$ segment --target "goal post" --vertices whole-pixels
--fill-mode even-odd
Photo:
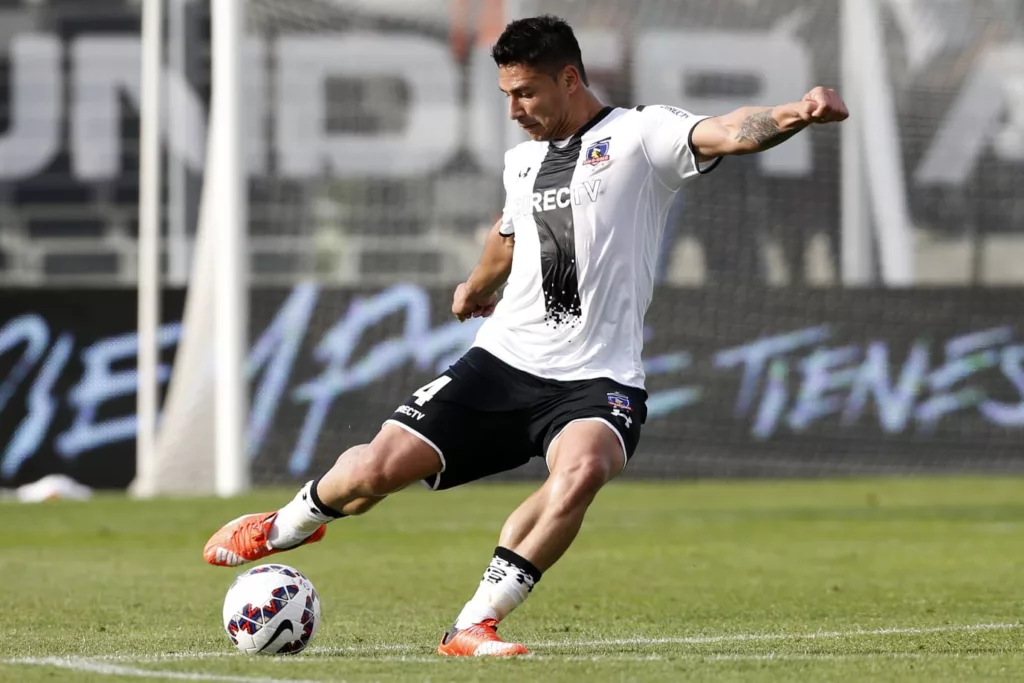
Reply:
[[[860,48],[855,55],[844,49],[844,58],[852,58],[857,72],[852,91],[859,106],[851,123],[859,135],[857,155],[861,174],[868,189],[869,220],[873,219],[877,250],[879,283],[889,287],[908,287],[914,284],[913,225],[908,206],[907,189],[898,119],[884,41],[884,29],[880,13],[879,0],[844,0],[843,17],[847,40]]]
[[[163,79],[161,2],[146,2],[143,38],[144,138],[143,188],[140,195],[139,323],[139,425],[134,494],[143,498],[164,494],[199,494],[236,495],[249,489],[249,468],[244,430],[248,408],[245,368],[248,317],[247,176],[243,161],[242,70],[246,0],[211,3],[211,98],[204,179],[192,272],[189,281],[182,336],[175,358],[162,417],[157,421],[159,296],[159,254],[163,211],[160,194],[160,116],[164,109],[160,94]]]
[[[210,176],[214,190],[204,198],[212,207],[205,217],[211,222],[199,228],[217,234],[214,296],[215,324],[215,481],[217,494],[223,496],[237,495],[249,488],[249,472],[245,433],[246,417],[248,410],[245,358],[247,346],[248,304],[247,192],[248,176],[244,162],[242,142],[244,126],[242,112],[243,79],[242,67],[246,0],[212,2],[212,97],[208,144],[212,147],[213,165]]]
[[[862,134],[856,112],[860,112],[862,99],[860,82],[861,68],[859,62],[861,51],[859,32],[855,30],[856,4],[864,0],[842,0],[840,33],[842,94],[854,117],[841,131],[841,155],[840,268],[844,286],[863,287],[872,285],[876,274],[873,261],[873,248],[872,227],[869,217],[869,197],[864,169]]]
[[[160,244],[162,159],[160,138],[162,101],[163,14],[164,1],[152,0],[142,5],[141,58],[140,158],[138,269],[138,365],[136,471],[133,492],[141,496],[152,495],[156,490],[155,468],[157,459],[156,444],[159,386],[157,377],[159,360],[158,331],[160,324]]]

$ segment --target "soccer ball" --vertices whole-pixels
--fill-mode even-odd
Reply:
[[[227,592],[223,607],[223,624],[228,636],[237,649],[246,654],[295,654],[305,649],[315,635],[321,616],[321,604],[317,593],[309,579],[292,567],[279,564],[267,564],[255,567],[237,576]]]

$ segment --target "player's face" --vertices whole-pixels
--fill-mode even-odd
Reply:
[[[499,68],[499,87],[508,99],[510,118],[516,121],[533,140],[554,140],[565,128],[569,114],[569,99],[572,89],[572,74],[566,74],[568,67],[554,77],[549,73],[521,65],[507,65]]]

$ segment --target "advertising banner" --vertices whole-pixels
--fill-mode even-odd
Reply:
[[[709,287],[702,289],[659,289],[648,316],[646,358],[649,418],[628,475],[645,477],[736,476],[1024,470],[1024,341],[1020,290],[759,290]],[[306,286],[252,292],[249,366],[251,405],[249,432],[255,482],[263,484],[296,480],[321,472],[347,447],[367,441],[403,399],[428,382],[470,346],[480,321],[457,323],[449,314],[451,291],[403,284],[360,292]],[[0,292],[0,483],[10,487],[59,471],[93,487],[122,488],[133,478],[137,350],[135,293],[115,290]],[[160,377],[166,381],[181,328],[182,292],[169,292],[159,341],[165,355]],[[542,461],[512,476],[543,474]]]

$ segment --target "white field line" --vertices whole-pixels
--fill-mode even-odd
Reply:
[[[743,655],[737,654],[706,655],[701,660],[708,662],[744,662],[767,661],[821,661],[894,660],[906,659],[917,660],[952,659],[975,660],[1009,653],[966,653],[944,652],[904,652],[876,653],[856,653],[842,654],[820,653],[776,653]]]
[[[275,678],[238,676],[191,672],[164,671],[138,668],[83,658],[49,657],[51,658],[32,658],[5,660],[0,660],[4,663],[51,666],[73,671],[115,676],[124,676],[155,679],[166,679],[196,681],[211,681],[237,683],[323,683],[319,681]]]
[[[993,654],[940,652],[931,653],[913,652],[831,654],[825,653],[713,654],[682,653],[665,656],[620,653],[603,655],[557,655],[531,654],[521,658],[529,661],[558,662],[653,662],[678,661],[711,663],[722,662],[811,661],[853,661],[876,660],[977,660],[993,656]],[[8,660],[8,663],[48,665],[83,672],[157,679],[253,683],[323,683],[318,681],[267,677],[247,677],[194,672],[163,671],[154,669],[142,669],[92,660],[69,658],[38,658],[34,659]],[[440,665],[452,665],[453,661],[443,657],[415,655],[386,655],[382,656],[358,656],[345,659],[348,661],[363,661],[381,663],[406,663]]]
[[[751,634],[733,634],[714,636],[703,636],[668,638],[642,638],[602,639],[578,641],[550,641],[533,643],[533,647],[548,648],[598,647],[609,646],[677,644],[710,644],[734,642],[757,642],[783,640],[833,639],[863,636],[908,635],[920,635],[950,632],[994,631],[1021,628],[1020,624],[1005,624],[956,625],[929,627],[899,627],[868,630],[834,631],[823,631],[801,634],[773,633]]]
[[[722,662],[800,661],[889,660],[909,659],[918,660],[948,660],[953,659],[974,660],[988,658],[1001,653],[909,652],[887,653],[834,654],[828,653],[799,653],[735,654],[714,655],[710,654],[684,653],[668,655],[619,653],[603,655],[579,655],[531,654],[518,658],[527,661],[560,662],[656,662],[678,661],[711,663]],[[368,656],[358,656],[344,659],[347,661],[383,662],[452,665],[450,658],[436,656],[408,655],[385,655],[376,657]]]
[[[939,633],[999,631],[1022,628],[1019,624],[991,623],[986,624],[927,627],[899,627],[868,630],[822,631],[800,634],[776,633],[756,633],[666,638],[641,638],[546,641],[526,644],[532,648],[549,649],[583,649],[616,646],[691,645],[748,642],[815,640],[895,635],[921,635]],[[308,683],[291,679],[261,678],[133,668],[111,663],[116,662],[134,663],[213,659],[241,655],[228,651],[143,655],[120,654],[94,657],[61,657],[0,659],[0,664],[45,665],[103,674],[168,679],[249,683]],[[669,656],[620,653],[589,655],[541,654],[530,655],[529,659],[556,661],[652,661],[684,659],[698,661],[746,661],[814,659],[831,660],[864,658],[935,657],[962,657],[955,653],[903,653],[856,655],[803,654],[720,654],[674,653]],[[450,660],[433,655],[399,654],[388,655],[382,653],[429,653],[426,645],[400,644],[382,644],[341,647],[312,647],[309,653],[321,656],[384,662],[439,663]],[[291,661],[290,658],[271,658],[270,661]]]

